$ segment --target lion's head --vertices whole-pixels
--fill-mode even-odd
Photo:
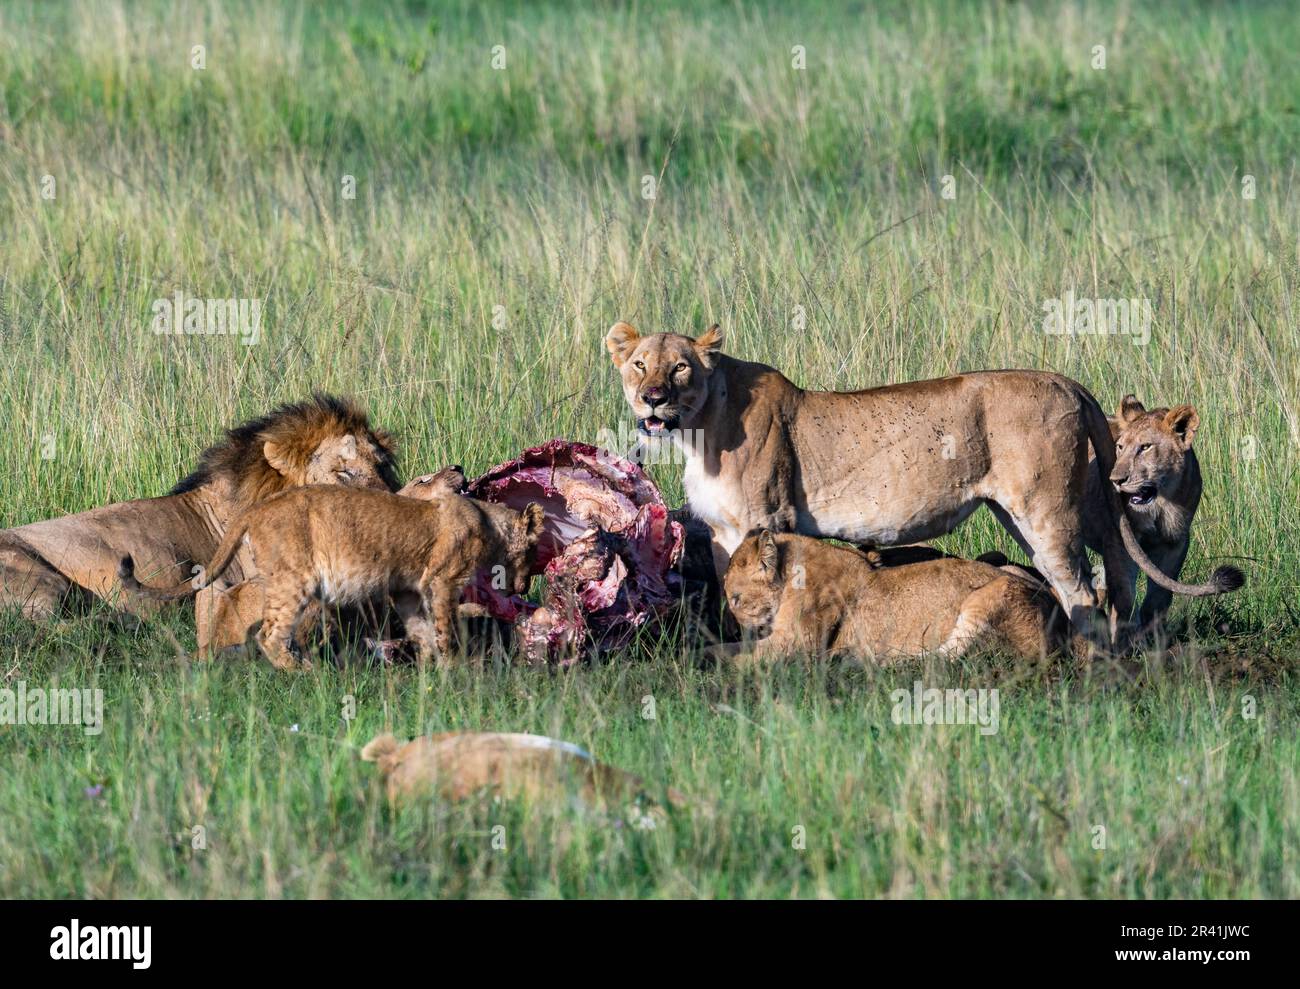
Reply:
[[[545,515],[542,505],[531,501],[520,512],[503,505],[490,502],[478,502],[480,507],[502,535],[506,554],[504,562],[504,586],[509,588],[517,595],[527,594],[536,554],[536,548],[543,530]]]
[[[422,475],[411,480],[397,492],[401,496],[430,501],[454,494],[465,494],[468,486],[463,469],[460,465],[451,465],[434,473]]]
[[[1185,405],[1148,411],[1132,394],[1121,401],[1115,422],[1116,459],[1109,479],[1130,507],[1148,506],[1162,495],[1167,496],[1175,491],[1185,476],[1187,461],[1199,423],[1199,417],[1193,406]]]
[[[771,627],[781,600],[784,581],[782,574],[781,548],[771,530],[764,529],[746,537],[731,557],[724,579],[724,590],[727,605],[741,626],[762,636]]]
[[[629,324],[620,321],[610,329],[604,340],[615,366],[620,371],[625,397],[637,418],[639,430],[649,435],[662,435],[690,423],[707,400],[709,378],[716,366],[723,338],[720,328],[716,324],[696,339],[667,332],[643,337]]]
[[[387,432],[371,427],[365,413],[349,401],[318,393],[306,401],[283,405],[266,415],[228,430],[225,438],[202,453],[197,469],[177,483],[170,493],[179,494],[212,484],[228,483],[236,512],[287,488],[310,484],[339,484],[390,491],[398,490],[394,459],[394,441]]]

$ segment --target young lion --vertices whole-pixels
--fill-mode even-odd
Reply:
[[[1038,658],[1063,646],[1064,620],[1049,590],[1015,574],[973,561],[948,557],[879,568],[859,551],[792,534],[775,535],[766,529],[745,539],[732,557],[723,582],[728,604],[741,626],[764,635],[752,650],[755,659],[798,653],[842,654],[880,662],[937,653],[953,659],[978,643],[999,644],[1024,657]]]
[[[131,557],[121,560],[120,575],[125,588],[159,597],[186,597],[219,577],[246,539],[265,585],[262,623],[257,642],[274,667],[287,670],[306,665],[294,633],[302,614],[316,596],[328,604],[359,604],[389,594],[409,636],[417,642],[419,661],[450,653],[459,597],[466,583],[481,569],[501,566],[508,584],[517,594],[526,592],[531,555],[542,530],[543,510],[533,502],[520,513],[501,505],[453,496],[424,501],[382,492],[311,485],[279,494],[257,505],[236,520],[221,543],[201,583],[162,593],[138,586]]]
[[[204,657],[215,655],[225,649],[244,647],[251,629],[261,620],[265,606],[264,582],[259,575],[234,585],[217,596],[208,621],[198,623],[197,652]],[[418,476],[396,492],[400,496],[429,500],[463,493],[468,485],[461,465],[452,465],[435,473]],[[310,606],[298,622],[298,641],[300,646],[306,646],[304,631],[325,622],[326,627],[333,627],[328,615],[322,617],[317,608]],[[364,619],[370,619],[369,609],[363,609]]]
[[[635,775],[594,760],[588,752],[572,743],[533,734],[461,731],[419,737],[403,744],[388,732],[375,737],[361,751],[362,760],[376,763],[384,780],[390,802],[406,798],[427,798],[431,793],[449,801],[463,800],[481,792],[504,797],[523,796],[535,801],[553,800],[591,810],[624,808],[633,827],[651,828],[664,813],[644,782]],[[662,792],[668,804],[681,809],[688,804],[684,796],[670,787]]]
[[[1089,463],[1085,493],[1084,536],[1087,547],[1100,552],[1108,517],[1104,500],[1111,485],[1119,492],[1139,544],[1167,578],[1148,578],[1148,589],[1137,615],[1139,633],[1160,625],[1176,593],[1195,596],[1233,592],[1243,586],[1246,578],[1237,567],[1225,566],[1218,569],[1219,579],[1210,587],[1187,586],[1177,580],[1189,549],[1191,525],[1202,495],[1202,477],[1192,444],[1200,423],[1196,410],[1190,404],[1148,410],[1131,394],[1123,398],[1116,416],[1108,420],[1116,451],[1116,462],[1108,478],[1103,479],[1096,458]],[[1107,574],[1108,585],[1123,581],[1129,600],[1135,599],[1137,566],[1130,566],[1123,574]],[[1000,566],[1009,562],[1001,552],[981,555],[981,560]],[[1023,567],[1024,572],[1041,579],[1041,575],[1031,567]]]
[[[1197,411],[1190,405],[1148,410],[1131,394],[1124,397],[1115,418],[1109,420],[1116,450],[1115,464],[1106,482],[1119,492],[1139,543],[1164,574],[1178,578],[1189,548],[1190,530],[1202,493],[1202,477],[1192,444],[1200,423]],[[1085,496],[1084,537],[1089,548],[1100,545],[1105,517],[1103,482],[1095,458],[1090,465]],[[1138,628],[1147,629],[1162,621],[1172,602],[1172,592],[1187,592],[1151,579],[1138,613]],[[1108,585],[1123,580],[1132,599],[1138,573],[1135,566],[1122,575],[1107,574]],[[1220,592],[1235,590],[1244,584],[1244,576],[1234,567],[1222,568],[1231,578],[1222,585]]]

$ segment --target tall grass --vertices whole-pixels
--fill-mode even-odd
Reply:
[[[690,332],[720,321],[730,353],[771,363],[809,387],[856,387],[988,367],[1045,367],[1079,378],[1109,407],[1130,390],[1150,404],[1194,403],[1207,486],[1187,572],[1244,556],[1251,586],[1227,601],[1177,603],[1174,628],[1209,651],[1153,666],[1127,686],[1069,669],[1006,687],[1016,714],[992,740],[953,729],[900,729],[888,721],[887,691],[912,673],[837,686],[814,674],[754,690],[732,716],[709,705],[736,685],[682,670],[686,641],[667,639],[618,664],[557,679],[516,672],[425,680],[407,669],[277,679],[260,670],[182,670],[170,642],[193,643],[183,613],[124,637],[81,619],[37,632],[11,620],[0,639],[5,677],[103,686],[110,698],[105,735],[0,726],[6,766],[0,825],[0,893],[59,895],[1295,895],[1296,710],[1292,695],[1299,578],[1296,146],[1300,24],[1285,4],[832,4],[796,11],[779,4],[0,3],[0,422],[0,524],[11,525],[168,489],[223,426],[317,388],[355,394],[401,439],[407,474],[456,461],[475,471],[554,435],[590,440],[628,417],[599,340],[612,321]],[[446,726],[556,731],[640,772],[709,795],[715,813],[642,837],[535,813],[517,820],[525,836],[505,860],[478,843],[476,811],[438,809],[433,820],[390,819],[349,745],[385,723],[406,734]],[[151,304],[176,293],[263,300],[263,339],[153,335]],[[1151,300],[1151,339],[1043,334],[1043,302],[1065,294]],[[1012,547],[983,515],[944,542],[962,553]],[[211,817],[221,838],[194,856],[161,835]],[[675,699],[652,725],[636,714],[645,692]],[[337,721],[345,685],[361,700],[356,724]],[[1124,834],[1100,853],[1089,846],[1094,823]],[[678,469],[656,468],[669,501],[682,499]],[[1261,702],[1260,720],[1233,719],[1243,691]],[[993,673],[967,664],[952,676],[983,684]],[[806,852],[790,850],[790,828],[806,823]],[[107,777],[107,797],[85,798],[82,787]]]

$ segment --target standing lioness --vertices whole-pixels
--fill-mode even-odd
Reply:
[[[684,483],[691,510],[712,529],[718,573],[749,531],[762,527],[883,546],[928,540],[951,531],[981,505],[986,503],[1051,583],[1078,632],[1094,637],[1091,620],[1097,601],[1083,544],[1083,498],[1090,440],[1106,477],[1114,464],[1114,447],[1103,412],[1084,387],[1057,374],[1032,371],[987,371],[846,393],[806,391],[766,365],[738,360],[721,353],[722,335],[716,325],[697,339],[666,332],[643,337],[627,323],[618,323],[608,332],[605,343],[621,376],[625,396],[645,434],[671,436],[686,457]],[[1130,555],[1155,582],[1176,591],[1183,587],[1160,573],[1141,549],[1112,491],[1106,501],[1113,522],[1106,528],[1103,554],[1108,572],[1124,573]],[[1132,610],[1131,595],[1118,586],[1110,599],[1112,637]]]
[[[263,620],[256,641],[275,667],[290,670],[300,665],[295,629],[310,601],[317,596],[329,604],[358,604],[389,595],[410,637],[416,641],[421,662],[450,650],[459,600],[464,586],[481,569],[498,568],[504,586],[519,595],[527,589],[532,553],[542,529],[543,511],[533,502],[520,513],[502,505],[452,495],[428,501],[381,492],[311,485],[284,492],[254,506],[231,525],[201,582],[164,593],[141,587],[135,582],[131,557],[122,559],[119,574],[125,588],[156,597],[179,597],[194,593],[215,580],[234,558],[246,538],[265,585]]]

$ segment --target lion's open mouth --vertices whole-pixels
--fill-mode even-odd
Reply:
[[[676,416],[650,416],[638,420],[638,429],[646,435],[659,436],[666,435],[678,428],[679,420]]]
[[[1158,487],[1154,484],[1148,483],[1140,486],[1134,490],[1122,492],[1127,496],[1129,504],[1133,506],[1143,506],[1152,502],[1156,496]]]

